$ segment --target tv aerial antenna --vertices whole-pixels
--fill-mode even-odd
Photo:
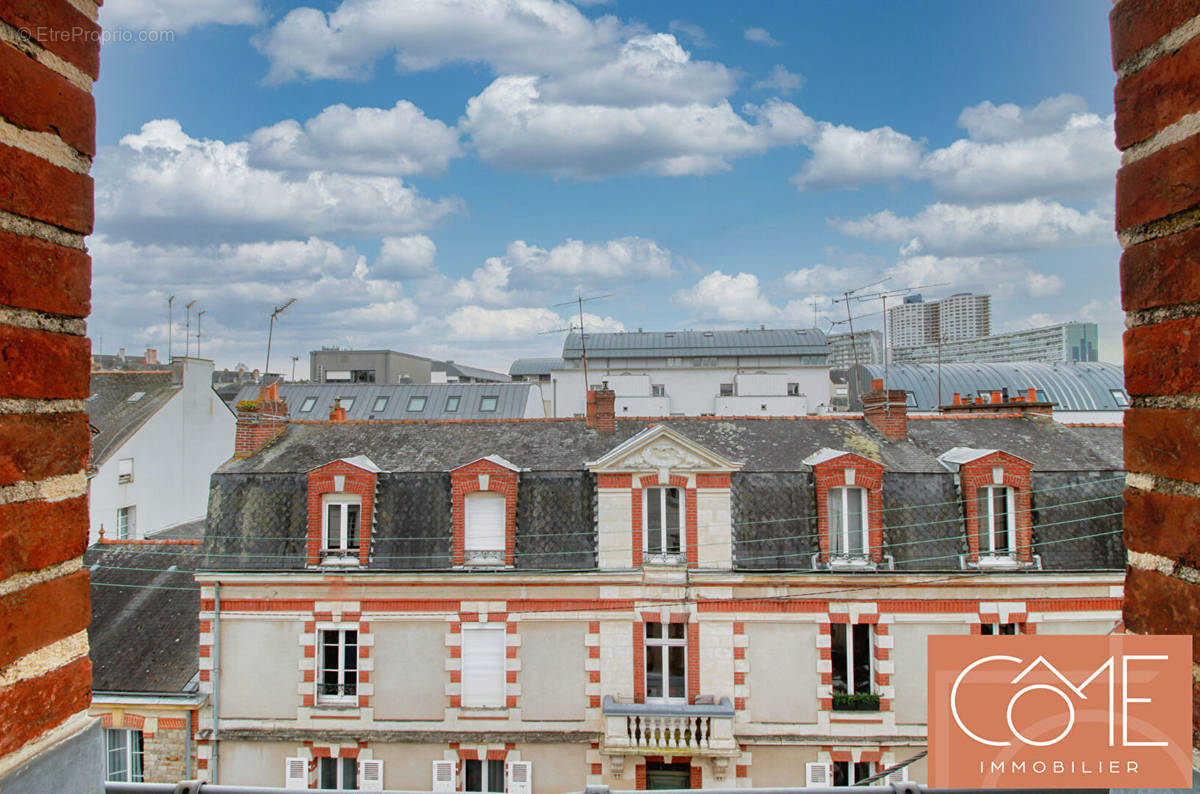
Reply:
[[[553,304],[551,308],[573,305],[578,306],[578,317],[584,380],[585,394],[590,386],[588,370],[586,339],[583,305],[586,302],[604,299],[612,296],[612,293],[600,295],[585,297],[580,293],[573,300]],[[564,331],[571,331],[575,330],[573,321],[565,328],[560,328],[542,332],[542,334],[556,333]]]

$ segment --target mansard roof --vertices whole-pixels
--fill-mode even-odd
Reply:
[[[946,418],[909,418],[907,439],[890,441],[860,417],[810,417],[617,419],[614,434],[599,434],[579,419],[398,423],[290,423],[281,436],[254,455],[227,463],[218,473],[256,474],[306,472],[319,462],[366,455],[384,472],[448,472],[489,455],[500,455],[522,470],[550,472],[578,471],[602,460],[646,430],[659,425],[716,456],[740,463],[743,472],[785,472],[810,470],[804,459],[824,448],[849,451],[878,462],[891,472],[946,473],[937,457],[955,447],[1001,450],[1031,462],[1037,471],[1121,471],[1123,466],[1121,427],[1070,426],[1021,416],[1002,415]]]

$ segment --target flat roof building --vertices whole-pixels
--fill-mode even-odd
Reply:
[[[895,364],[914,363],[992,362],[1017,361],[1072,362],[1094,362],[1098,360],[1098,326],[1094,323],[1069,322],[1045,327],[962,340],[937,342],[907,347],[891,346],[888,359]]]

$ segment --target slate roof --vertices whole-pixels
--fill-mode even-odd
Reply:
[[[103,464],[130,437],[182,388],[182,384],[172,382],[172,373],[168,371],[101,371],[91,373],[91,394],[86,403],[89,423],[94,429],[91,450],[91,466],[95,468]],[[132,403],[128,398],[140,392],[144,395]]]
[[[524,417],[529,400],[530,390],[536,388],[535,384],[519,383],[376,384],[358,383],[282,384],[278,385],[280,398],[289,406],[289,419],[323,421],[328,419],[334,400],[340,398],[353,398],[353,403],[347,410],[347,420],[366,420],[511,419]],[[243,400],[253,400],[259,398],[260,386],[250,384],[242,387],[233,404]],[[484,412],[480,410],[483,396],[498,397],[496,411]],[[426,397],[421,411],[407,411],[412,397]],[[458,411],[447,412],[447,399],[452,396],[459,397]],[[301,411],[308,397],[316,398],[312,408],[307,412]],[[382,411],[374,411],[377,400],[387,397]]]
[[[647,358],[701,356],[828,356],[829,348],[824,333],[817,329],[746,330],[712,331],[633,332],[586,334],[587,351],[590,358]],[[569,333],[564,343],[562,359],[579,359],[583,356],[579,333]]]
[[[892,472],[945,473],[936,456],[954,447],[998,448],[1032,462],[1036,471],[1115,471],[1123,468],[1121,427],[1079,427],[1022,417],[982,416],[967,418],[909,418],[909,439],[890,442],[862,418],[742,418],[616,419],[616,432],[605,436],[587,428],[583,419],[469,422],[289,424],[280,437],[252,457],[227,462],[219,472],[240,473],[300,473],[333,460],[364,454],[387,472],[446,472],[487,455],[498,454],[522,468],[535,471],[577,471],[651,425],[661,424],[731,460],[744,463],[742,471],[810,471],[803,459],[823,448],[850,451],[878,461]]]
[[[468,377],[481,381],[496,382],[510,382],[510,376],[503,373],[456,363],[452,361],[433,361],[431,365],[431,371],[438,372],[446,372],[449,376]]]
[[[1112,390],[1124,391],[1124,374],[1121,365],[1099,362],[1061,363],[1031,362],[1008,362],[1004,363],[942,363],[941,368],[941,398],[943,404],[949,404],[954,393],[975,397],[980,392],[1007,389],[1012,396],[1023,395],[1029,387],[1039,390],[1047,401],[1057,403],[1056,411],[1074,411],[1121,410],[1124,406],[1119,405],[1113,395]],[[934,364],[892,364],[887,369],[888,388],[910,392],[916,403],[915,410],[935,410],[938,406],[938,366]],[[884,367],[875,365],[860,365],[857,370],[851,368],[852,378],[857,371],[863,385],[884,377]],[[852,396],[851,407],[857,409],[861,404]]]
[[[173,543],[121,543],[94,544],[84,554],[84,564],[91,569],[92,621],[88,631],[93,671],[93,690],[109,692],[182,693],[198,671],[199,593],[192,574],[199,560],[196,545]]]
[[[508,374],[512,377],[536,375],[550,375],[553,370],[562,368],[563,362],[560,357],[552,357],[548,358],[524,358],[516,359],[510,366]]]

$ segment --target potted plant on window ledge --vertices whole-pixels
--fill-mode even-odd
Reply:
[[[840,711],[878,711],[880,707],[880,698],[878,694],[868,693],[833,693],[833,709]]]

